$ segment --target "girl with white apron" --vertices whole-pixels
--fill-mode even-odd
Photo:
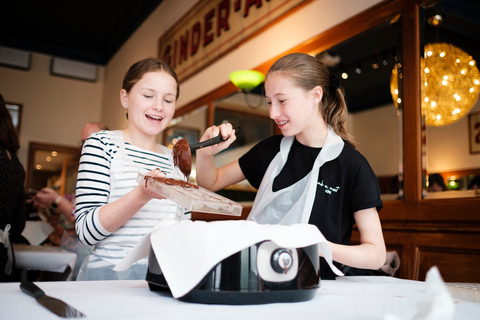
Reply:
[[[113,242],[108,237],[96,245],[94,250],[85,260],[80,268],[77,280],[111,279],[124,280],[145,278],[147,266],[147,259],[140,260],[128,269],[123,271],[113,271],[113,269],[118,262],[118,252],[123,251],[125,256],[133,248],[123,243],[117,243]],[[109,136],[113,143],[119,147],[117,153],[113,159],[110,169],[110,190],[115,191],[119,182],[116,178],[116,172],[130,172],[134,171],[133,175],[145,174],[149,171],[135,163],[127,154],[125,147],[125,141],[123,137],[123,131],[111,131],[113,134]],[[188,219],[190,215],[185,215],[185,210],[176,204],[176,212],[159,213],[158,216],[168,219]],[[150,210],[156,205],[161,208],[160,200],[164,203],[171,200],[163,199],[151,199],[135,216],[139,215],[146,208]],[[183,175],[176,166],[168,176],[169,178],[184,179]],[[170,149],[162,145],[159,145],[162,150],[171,163],[173,164],[173,158]],[[108,203],[115,201],[118,197],[113,194],[108,198]]]
[[[311,222],[317,225],[330,222],[333,215],[340,219],[345,215],[348,220],[342,225],[323,226],[332,234],[348,237],[355,222],[360,233],[360,244],[356,245],[331,240],[330,245],[336,262],[358,268],[377,269],[385,263],[385,245],[378,211],[382,206],[377,179],[365,158],[354,149],[354,142],[346,123],[348,112],[344,93],[341,89],[337,78],[330,73],[326,65],[311,55],[303,53],[291,53],[280,58],[270,67],[264,82],[266,100],[269,107],[269,115],[284,136],[280,142],[280,151],[276,153],[279,140],[275,138],[267,138],[256,145],[244,156],[218,168],[214,165],[213,156],[226,149],[235,139],[235,132],[230,124],[209,127],[202,138],[206,140],[221,133],[224,138],[233,137],[212,148],[198,149],[196,160],[197,182],[200,186],[215,191],[240,182],[246,179],[251,181],[258,190],[250,215],[247,219],[264,224],[282,224],[286,225]],[[327,173],[336,174],[335,181],[345,180],[344,188],[338,197],[325,200],[325,210],[321,209],[323,213],[311,213],[315,202],[321,201],[320,194],[316,194],[319,175],[323,165],[328,162],[334,167],[344,162],[349,171]],[[311,171],[285,167],[293,142],[296,137],[308,147],[317,147],[323,141],[323,147],[315,158]],[[300,180],[283,189],[274,191],[273,186],[277,175],[283,177],[283,167],[308,174]],[[293,178],[286,171],[284,183]],[[366,183],[368,187],[352,190],[361,184]],[[257,159],[263,156],[263,148],[268,159]],[[305,155],[315,155],[305,148]],[[302,150],[292,157],[302,157]],[[298,166],[304,164],[300,159]],[[334,163],[330,162],[335,159],[339,160]],[[349,194],[353,190],[353,197]]]

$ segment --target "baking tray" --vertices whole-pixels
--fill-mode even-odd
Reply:
[[[243,208],[240,204],[199,186],[196,188],[188,188],[176,185],[171,185],[151,179],[147,179],[146,187],[164,197],[174,202],[183,207],[188,211],[237,216],[241,216]],[[137,183],[145,185],[145,175],[139,174],[137,178]]]

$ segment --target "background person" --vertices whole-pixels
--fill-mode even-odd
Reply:
[[[273,136],[260,142],[238,160],[218,169],[213,166],[213,155],[228,147],[235,139],[235,134],[230,124],[208,128],[201,140],[208,139],[221,133],[223,137],[229,139],[213,147],[204,148],[197,151],[196,167],[198,185],[215,191],[246,179],[258,190],[249,219],[262,223],[277,224],[309,223],[316,225],[329,242],[334,260],[338,263],[358,268],[378,269],[386,262],[386,251],[378,212],[383,206],[380,196],[378,181],[367,161],[354,147],[351,135],[346,127],[347,107],[337,79],[330,75],[326,66],[316,58],[302,53],[292,53],[277,60],[267,74],[265,82],[266,98],[269,105],[270,118],[276,122],[283,135]],[[320,270],[322,279],[331,279],[335,276],[322,257]],[[353,226],[356,222],[360,235],[360,245],[349,245]]]
[[[479,190],[480,188],[480,176],[476,176],[472,179],[471,179],[469,184],[468,187],[469,190]]]
[[[14,127],[11,116],[6,106],[3,96],[0,93],[0,282],[14,281],[12,272],[15,267],[15,263],[12,242],[21,235],[25,227],[26,213],[26,206],[24,185],[25,177],[25,172],[23,167],[17,157],[16,152],[20,147],[17,133]]]
[[[445,191],[446,189],[445,181],[441,175],[437,173],[432,174],[428,175],[428,192],[436,192]]]
[[[79,241],[75,229],[75,216],[74,195],[68,194],[61,196],[53,189],[47,187],[35,194],[34,201],[35,201],[34,206],[37,208],[45,207],[50,208],[60,214],[59,221],[59,225],[61,228],[61,234],[60,247],[66,250],[77,254],[77,261],[74,269],[72,272],[72,280],[76,279],[79,269],[81,264],[91,251],[93,247],[86,246]],[[106,125],[100,122],[88,122],[81,131],[81,145],[91,134],[107,129]]]
[[[183,215],[183,209],[173,202],[163,198],[147,189],[144,184],[136,182],[139,173],[155,176],[168,176],[177,179],[185,179],[179,169],[174,167],[172,150],[156,142],[157,135],[165,130],[172,120],[175,110],[175,104],[179,94],[178,80],[174,70],[167,64],[155,58],[147,58],[133,64],[125,75],[120,93],[121,104],[127,111],[127,125],[124,130],[99,132],[92,135],[84,142],[80,163],[76,189],[76,230],[82,243],[96,247],[82,265],[77,280],[145,279],[147,268],[147,258],[139,261],[128,269],[120,272],[112,271],[115,266],[138,242],[147,233],[162,219],[178,219]]]
[[[79,141],[79,145],[83,145],[83,144],[88,137],[92,134],[103,130],[108,130],[108,127],[104,124],[100,122],[88,122],[84,127],[81,132],[81,140]]]

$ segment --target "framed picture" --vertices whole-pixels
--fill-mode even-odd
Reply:
[[[97,66],[93,64],[76,61],[72,60],[53,57],[51,60],[51,64],[50,73],[53,75],[61,76],[69,78],[95,82],[97,78]]]
[[[16,49],[2,46],[0,46],[0,65],[24,70],[29,70],[31,62],[31,53],[26,51]]]
[[[21,134],[20,133],[21,116],[22,112],[22,105],[17,103],[6,102],[6,106],[12,118],[13,124],[17,132],[17,135]]]
[[[167,134],[164,135],[164,145],[168,147],[173,148],[173,146],[176,142],[177,139],[185,138],[190,145],[199,141],[199,130],[191,128],[178,126],[172,126],[166,130]]]
[[[471,154],[480,153],[480,112],[475,113],[469,114],[469,138],[470,152]]]
[[[274,122],[268,117],[251,114],[244,112],[240,112],[233,110],[229,110],[220,108],[216,108],[215,111],[214,120],[217,125],[226,122],[230,122],[234,127],[241,126],[241,134],[237,135],[237,139],[230,146],[228,150],[231,150],[238,147],[254,144],[274,134]]]

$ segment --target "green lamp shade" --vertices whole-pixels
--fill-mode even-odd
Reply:
[[[265,76],[261,72],[254,70],[238,70],[230,73],[229,77],[231,81],[235,86],[241,90],[249,91],[253,89],[263,82]]]

